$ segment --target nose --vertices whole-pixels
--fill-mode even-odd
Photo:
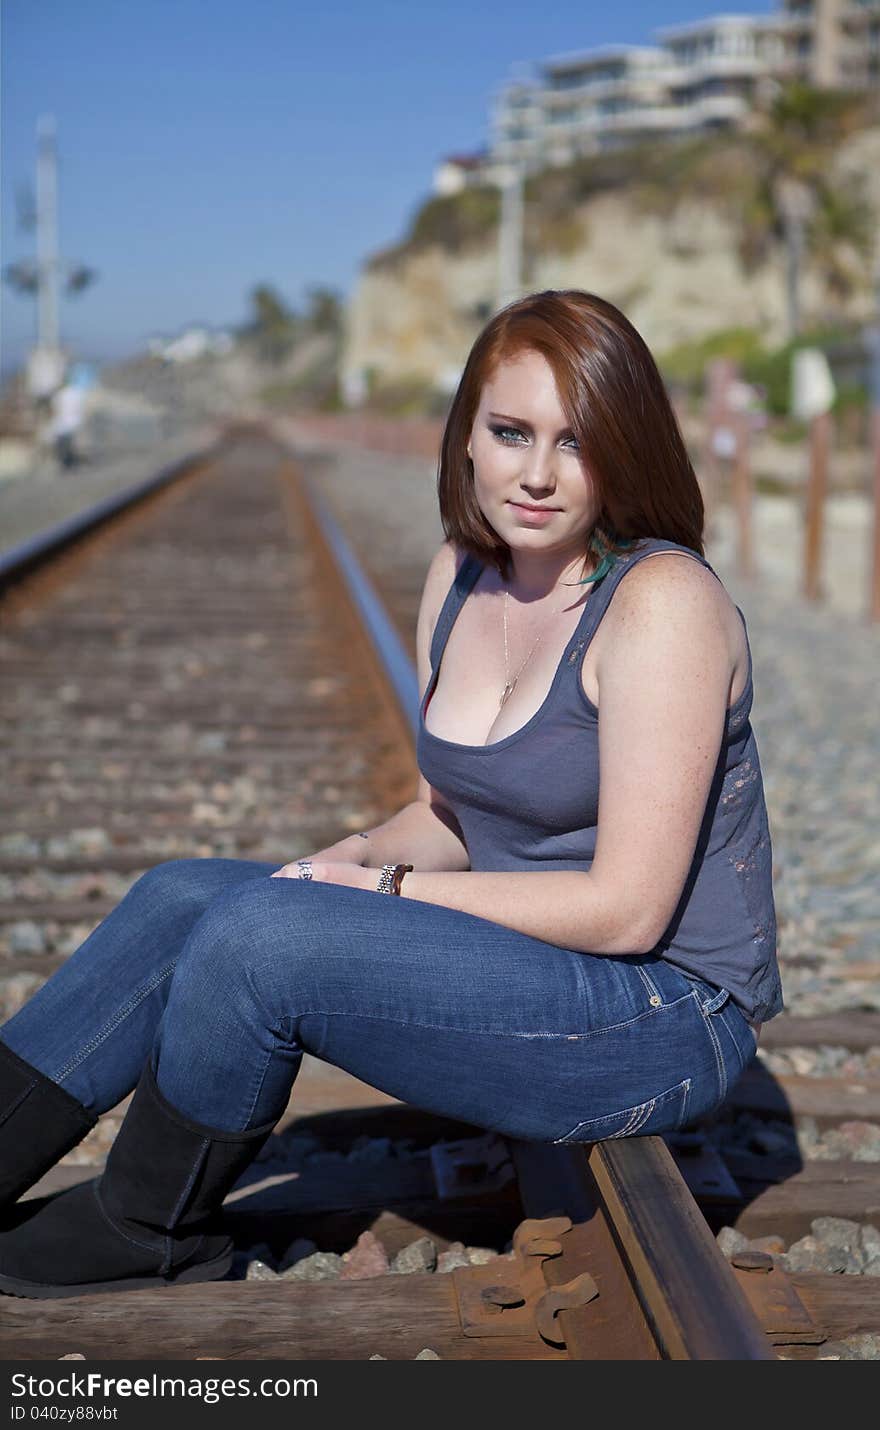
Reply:
[[[552,445],[546,450],[540,443],[536,443],[531,450],[526,453],[520,479],[520,486],[530,500],[545,500],[555,492],[557,482],[556,473],[556,450]]]

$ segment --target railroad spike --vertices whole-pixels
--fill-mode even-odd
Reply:
[[[568,1282],[550,1288],[538,1301],[535,1307],[535,1323],[541,1337],[550,1344],[564,1347],[566,1343],[555,1319],[560,1310],[573,1309],[587,1304],[599,1295],[599,1289],[593,1277],[585,1271]]]

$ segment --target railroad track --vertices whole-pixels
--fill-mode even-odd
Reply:
[[[726,1260],[714,1235],[792,1239],[823,1214],[879,1221],[877,1163],[853,1160],[793,1163],[778,1135],[730,1149],[719,1134],[744,1111],[768,1128],[803,1117],[852,1122],[854,1096],[870,1115],[876,1093],[749,1069],[719,1117],[681,1134],[574,1146],[514,1142],[409,1106],[315,1059],[306,1058],[280,1126],[225,1205],[239,1255],[231,1278],[219,1283],[44,1302],[3,1298],[0,1357],[49,1360],[77,1351],[88,1358],[225,1359],[735,1359],[814,1358],[845,1334],[880,1329],[880,1279],[785,1270],[778,1251],[730,1243]],[[161,859],[211,855],[286,861],[387,815],[414,795],[417,775],[411,736],[417,693],[411,662],[415,604],[423,573],[383,559],[383,534],[356,520],[351,543],[381,566],[369,574],[390,608],[390,623],[338,537],[320,485],[320,462],[300,462],[258,430],[240,430],[215,452],[55,555],[48,549],[22,573],[7,563],[0,629],[2,740],[8,798],[0,836],[0,989],[6,1017],[74,950],[141,872]],[[31,1191],[37,1196],[95,1173],[118,1127],[124,1103]],[[848,1046],[868,1050],[880,1041],[880,1017],[846,1018]],[[805,1037],[809,1020],[777,1019],[762,1034],[762,1049]],[[382,646],[382,663],[364,632],[369,627]]]

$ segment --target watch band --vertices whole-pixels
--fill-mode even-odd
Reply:
[[[414,865],[405,863],[395,864],[388,864],[382,866],[381,874],[377,886],[377,892],[400,896],[401,892],[401,885],[405,873],[413,871]]]

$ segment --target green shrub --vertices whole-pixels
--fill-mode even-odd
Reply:
[[[402,378],[379,384],[374,384],[365,405],[366,410],[386,416],[424,416],[429,414],[435,391],[434,383],[419,374],[408,378]]]
[[[742,375],[745,381],[761,386],[765,390],[767,411],[772,415],[788,416],[790,407],[792,362],[795,351],[805,347],[825,348],[852,336],[851,331],[839,326],[826,325],[805,332],[779,347],[771,350],[757,351],[743,360]],[[851,389],[841,389],[837,395],[834,410],[840,406],[843,392],[849,393]],[[844,405],[853,400],[849,394],[844,400]]]
[[[761,350],[760,333],[752,328],[732,328],[718,331],[703,338],[685,342],[657,355],[657,362],[666,380],[673,385],[682,386],[695,395],[702,394],[707,363],[714,358],[727,357],[739,364],[743,364]]]

